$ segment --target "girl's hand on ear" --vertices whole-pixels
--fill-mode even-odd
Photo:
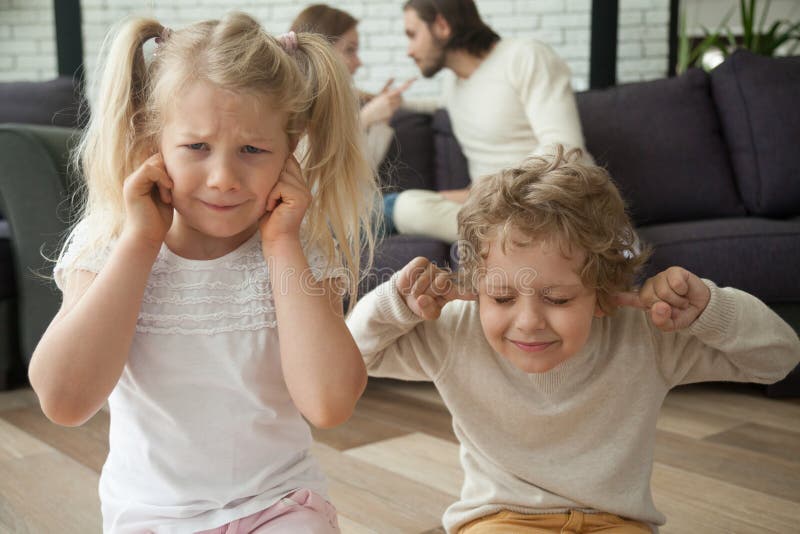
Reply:
[[[156,153],[143,162],[140,167],[127,177],[123,184],[123,195],[126,213],[125,226],[125,232],[154,246],[160,247],[172,223],[173,216],[172,197],[171,191],[174,184],[168,175],[161,153]]]
[[[306,211],[312,200],[312,196],[303,176],[301,168],[294,155],[290,155],[287,160],[276,184],[268,196],[265,215],[261,219],[259,224],[261,233],[262,243],[266,244],[288,239],[299,240],[300,227]]]
[[[425,257],[417,257],[410,262],[402,269],[395,282],[399,294],[403,297],[408,308],[418,316],[426,320],[438,318],[444,305],[453,300],[475,300],[477,296],[465,290],[459,286],[453,272],[448,269],[440,268]]]
[[[627,292],[616,295],[615,299],[618,305],[635,307],[648,310],[652,323],[662,331],[669,332],[683,329],[690,326],[704,310],[710,299],[710,291],[700,278],[683,268],[673,266],[650,278],[646,281],[638,293]]]

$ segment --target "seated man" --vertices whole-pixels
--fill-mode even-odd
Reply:
[[[404,25],[409,41],[408,54],[417,64],[423,76],[432,77],[443,68],[451,69],[457,77],[445,87],[443,102],[450,116],[454,133],[465,154],[472,180],[518,163],[528,157],[549,152],[555,144],[586,150],[567,65],[547,45],[533,39],[502,39],[481,19],[473,0],[409,0],[404,7]],[[444,191],[409,190],[385,196],[385,225],[388,233],[418,234],[453,242],[457,239],[456,214],[466,198],[468,189]],[[416,106],[432,112],[439,102]]]

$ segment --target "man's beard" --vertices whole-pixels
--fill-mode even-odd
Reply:
[[[445,61],[446,51],[445,49],[446,41],[435,39],[434,43],[436,47],[435,52],[431,58],[431,63],[427,65],[420,65],[420,71],[425,78],[430,78],[437,74],[441,70],[445,67]]]

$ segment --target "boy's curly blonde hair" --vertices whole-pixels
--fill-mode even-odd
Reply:
[[[586,252],[586,260],[579,274],[584,285],[596,289],[598,304],[605,313],[614,313],[613,294],[631,289],[636,273],[649,258],[650,249],[636,251],[636,235],[621,196],[606,170],[598,166],[579,163],[581,152],[577,148],[566,152],[560,144],[553,155],[530,158],[519,167],[504,170],[482,178],[474,185],[467,201],[458,214],[460,240],[458,244],[462,274],[474,290],[491,241],[498,238],[504,251],[508,245],[523,246],[542,240],[558,244],[565,257],[578,249]],[[525,237],[520,243],[519,234]]]

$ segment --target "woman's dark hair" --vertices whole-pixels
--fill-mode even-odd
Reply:
[[[430,27],[438,14],[441,14],[448,23],[452,31],[452,35],[444,47],[449,50],[462,49],[475,56],[483,56],[501,38],[480,17],[476,6],[473,0],[408,0],[404,6],[404,10],[411,9],[415,10],[420,18]]]
[[[315,33],[323,35],[332,43],[339,39],[345,33],[354,27],[358,24],[358,20],[345,11],[323,4],[314,4],[309,6],[299,13],[289,29],[298,33],[303,32]]]

